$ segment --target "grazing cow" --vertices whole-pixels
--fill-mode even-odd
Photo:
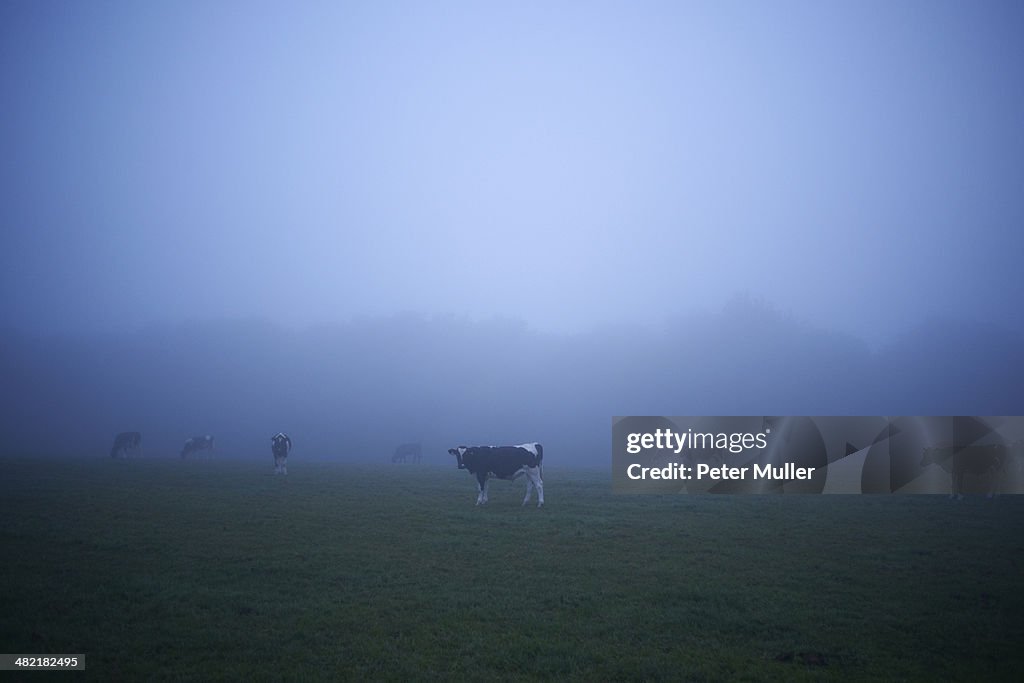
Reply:
[[[203,436],[194,436],[186,441],[181,452],[181,457],[184,458],[192,454],[202,450],[212,451],[214,444],[214,438],[208,434]],[[211,453],[206,453],[208,458],[211,456]]]
[[[543,449],[540,443],[529,443],[516,446],[492,447],[488,446],[474,447],[458,446],[447,451],[456,457],[459,469],[466,469],[477,478],[478,490],[477,506],[488,502],[488,477],[492,475],[500,479],[513,480],[524,474],[527,476],[527,487],[523,505],[530,501],[532,490],[536,489],[538,496],[538,508],[544,505],[542,470]]]
[[[141,434],[138,432],[124,432],[116,435],[110,454],[111,457],[115,457],[127,458],[129,449],[140,453],[141,441]]]
[[[988,485],[987,497],[992,498],[995,494],[1007,462],[1011,456],[1010,447],[1000,444],[988,445],[924,447],[921,466],[925,467],[932,464],[937,464],[947,471],[951,470],[952,478],[950,498],[962,500],[965,475],[969,473],[975,477],[985,477]]]
[[[391,459],[392,463],[406,462],[407,457],[411,457],[413,463],[420,463],[422,452],[421,444],[417,442],[415,443],[407,443],[399,445],[395,450]]]
[[[289,436],[281,432],[271,438],[275,469],[275,474],[282,474],[287,475],[287,458],[292,446],[292,442]]]

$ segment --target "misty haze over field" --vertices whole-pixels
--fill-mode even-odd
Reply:
[[[1019,3],[472,3],[28,2],[0,3],[0,226],[0,292],[6,449],[21,453],[105,453],[117,431],[140,430],[145,454],[172,456],[192,433],[214,433],[224,455],[269,457],[269,436],[282,429],[294,436],[296,456],[384,460],[397,442],[423,439],[426,460],[441,461],[452,444],[540,441],[564,463],[607,465],[612,414],[1024,414],[1024,125],[1024,7]]]
[[[637,330],[626,325],[578,335],[542,335],[515,321],[472,322],[465,319],[398,316],[297,330],[260,321],[213,322],[154,326],[129,334],[41,339],[9,331],[3,368],[11,403],[2,415],[8,448],[30,453],[107,453],[113,433],[127,429],[142,431],[145,456],[176,456],[184,438],[194,433],[216,434],[218,457],[269,457],[269,438],[280,429],[294,437],[296,457],[386,461],[396,444],[421,439],[426,463],[452,463],[445,449],[459,444],[543,441],[550,465],[609,466],[611,416],[665,414],[669,408],[691,415],[769,414],[786,415],[1021,414],[1024,367],[1020,360],[1023,337],[1000,327],[932,320],[876,352],[856,338],[804,326],[755,301],[737,298],[719,314],[679,318],[661,327]]]

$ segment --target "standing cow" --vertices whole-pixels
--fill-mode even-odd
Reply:
[[[281,432],[271,438],[272,444],[272,450],[275,468],[275,474],[282,474],[287,475],[287,459],[292,447],[292,442],[289,436]]]
[[[422,455],[422,448],[420,443],[407,443],[399,445],[395,450],[391,459],[392,463],[406,462],[407,458],[411,458],[413,463],[419,463]]]
[[[192,454],[203,450],[212,451],[214,444],[214,438],[210,435],[204,435],[191,437],[186,441],[181,452],[181,457],[183,459]],[[206,453],[208,458],[211,456],[211,453]]]
[[[129,450],[134,451],[139,455],[141,444],[141,434],[138,432],[124,432],[116,435],[110,454],[114,458],[127,458]]]
[[[535,442],[513,446],[502,446],[498,447],[484,446],[451,448],[448,452],[456,457],[459,469],[466,469],[476,477],[478,488],[477,505],[485,504],[488,500],[489,475],[506,480],[513,480],[524,474],[527,476],[527,487],[523,505],[530,501],[532,490],[536,489],[538,496],[538,508],[544,505],[544,497],[542,471],[543,447]]]

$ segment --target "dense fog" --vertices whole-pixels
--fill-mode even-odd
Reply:
[[[0,309],[4,452],[104,454],[117,431],[141,431],[145,457],[173,456],[191,434],[214,434],[219,457],[268,457],[271,434],[288,431],[299,458],[384,459],[399,442],[421,440],[431,463],[456,444],[543,441],[551,463],[607,465],[610,419],[616,414],[898,414],[1022,412],[1024,160],[1024,6],[1020,3],[668,3],[172,2],[46,2],[0,2]]]
[[[709,2],[580,3],[260,2],[49,2],[0,3],[0,90],[5,96],[0,128],[0,299],[6,324],[26,330],[94,334],[200,319],[268,319],[299,327],[409,311],[486,320],[495,315],[521,319],[537,331],[588,334],[598,325],[659,324],[669,317],[721,309],[738,292],[751,292],[812,323],[883,345],[931,316],[993,320],[1024,331],[1024,309],[1016,304],[1024,242],[1024,98],[1022,94],[1024,7],[1019,3],[788,3],[784,6]]]
[[[1019,414],[1024,413],[1022,336],[998,326],[944,319],[925,322],[889,345],[874,349],[855,337],[809,326],[761,301],[739,297],[719,312],[678,318],[648,328],[618,326],[575,335],[546,334],[510,318],[476,322],[464,318],[409,315],[360,319],[332,326],[293,328],[258,320],[212,321],[150,327],[130,334],[78,336],[34,336],[9,330],[3,358],[8,405],[2,416],[6,454],[71,454],[106,457],[115,432],[137,430],[143,433],[143,457],[176,457],[185,439],[194,434],[214,434],[217,457],[270,459],[270,436],[283,429],[295,440],[294,458],[386,462],[399,442],[423,441],[425,463],[450,464],[447,448],[462,444],[544,443],[548,465],[609,467],[612,415],[671,414],[891,414]]]

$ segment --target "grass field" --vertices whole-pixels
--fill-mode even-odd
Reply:
[[[258,462],[78,459],[0,459],[0,653],[85,653],[87,671],[69,676],[98,680],[522,680],[1021,680],[1024,665],[1024,496],[954,502],[935,496],[612,496],[609,474],[545,469],[546,508],[519,507],[526,483],[494,482],[488,507],[476,508],[472,478],[454,467],[334,465],[293,460],[288,477],[273,477],[269,455]]]

